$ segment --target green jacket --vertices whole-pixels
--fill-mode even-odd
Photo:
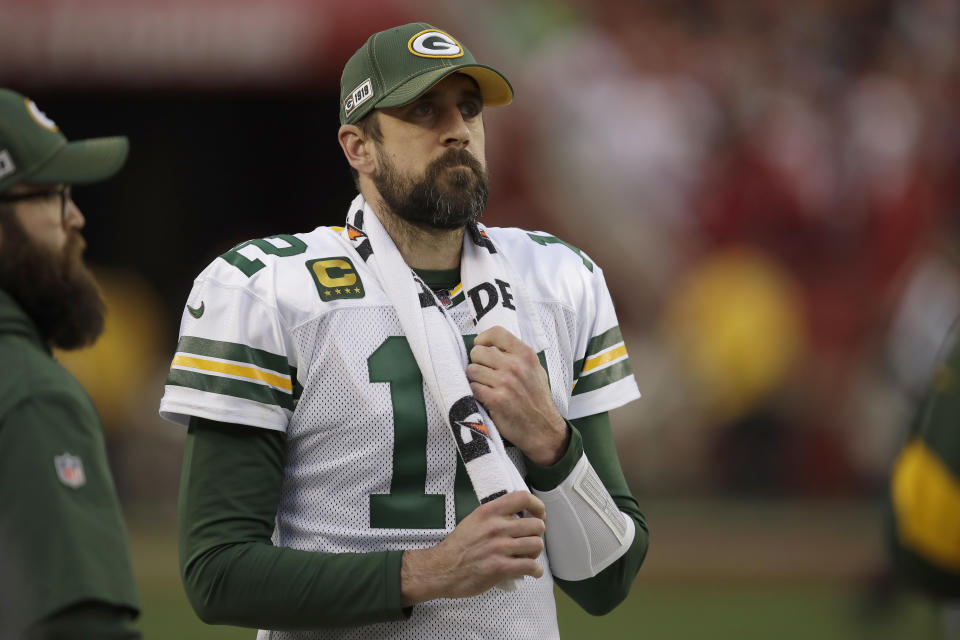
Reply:
[[[896,461],[891,477],[889,535],[894,562],[900,574],[941,597],[953,599],[960,598],[960,321],[953,328],[943,348],[925,400],[911,429],[911,434]]]
[[[31,319],[7,293],[0,290],[0,501],[0,638],[136,638],[140,635],[129,625],[140,609],[125,528],[107,460],[101,423],[94,407],[81,385],[55,360]]]

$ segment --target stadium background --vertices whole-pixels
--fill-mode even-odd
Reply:
[[[892,577],[884,555],[883,512],[886,476],[918,403],[940,341],[960,309],[958,221],[960,150],[960,5],[949,0],[666,1],[258,0],[0,0],[0,84],[31,95],[70,138],[125,133],[133,145],[127,168],[109,183],[74,190],[87,221],[88,256],[104,286],[110,312],[105,337],[91,350],[61,356],[91,393],[106,422],[112,464],[129,522],[147,637],[250,638],[252,632],[199,624],[187,606],[176,574],[175,501],[184,431],[157,418],[156,410],[190,281],[206,264],[241,240],[339,223],[354,189],[335,139],[339,72],[347,57],[375,30],[417,19],[447,30],[508,75],[517,91],[514,106],[486,111],[492,193],[486,223],[544,229],[584,249],[604,266],[644,398],[613,416],[625,473],[651,525],[651,551],[630,599],[608,618],[590,619],[561,598],[561,630],[566,639],[602,633],[617,638],[940,638],[945,632],[936,606]]]

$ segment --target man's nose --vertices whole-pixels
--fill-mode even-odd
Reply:
[[[76,205],[71,198],[66,204],[63,223],[66,229],[82,229],[85,225],[85,218],[77,205]]]
[[[444,129],[444,146],[458,146],[462,148],[467,146],[471,140],[471,131],[458,106],[452,106],[444,111],[443,119]]]

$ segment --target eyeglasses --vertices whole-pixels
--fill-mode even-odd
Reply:
[[[66,185],[57,188],[41,191],[18,194],[0,194],[0,202],[15,202],[33,199],[44,199],[59,196],[61,200],[61,220],[65,222],[68,204],[72,198],[72,190],[70,185]]]

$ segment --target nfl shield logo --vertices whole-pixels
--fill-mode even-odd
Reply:
[[[82,460],[77,456],[72,455],[68,453],[64,453],[63,455],[55,456],[54,461],[57,474],[61,482],[67,486],[76,489],[84,485],[86,481]]]
[[[445,308],[451,307],[452,301],[449,290],[444,289],[434,291],[441,303]]]

